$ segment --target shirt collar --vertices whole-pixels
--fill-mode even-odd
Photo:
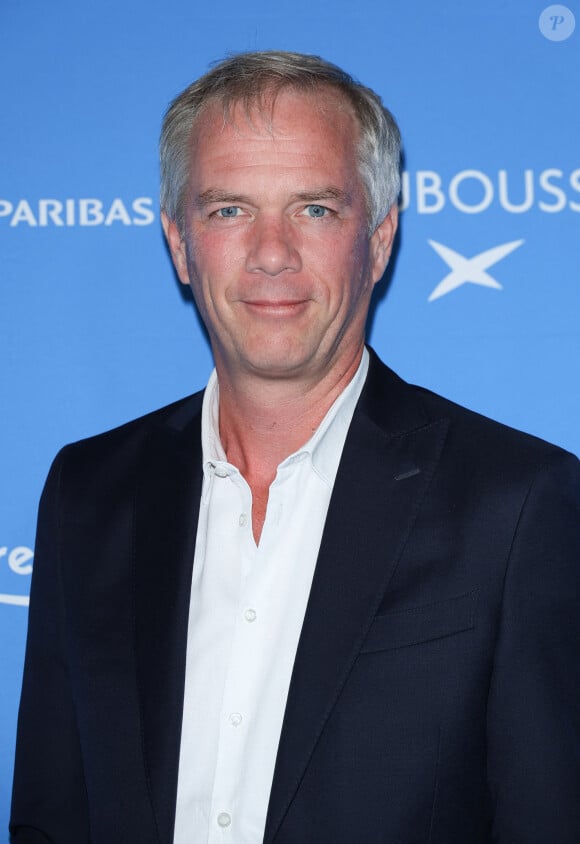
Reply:
[[[369,355],[365,346],[358,369],[352,379],[331,406],[313,435],[302,447],[282,461],[279,468],[288,466],[308,456],[316,473],[329,484],[333,485],[346,435],[367,375],[369,363]],[[230,474],[233,467],[229,464],[219,436],[219,384],[215,368],[211,373],[204,395],[202,409],[202,448],[204,472],[217,467],[222,471]]]

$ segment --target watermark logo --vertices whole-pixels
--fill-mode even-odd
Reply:
[[[572,11],[567,6],[556,4],[547,7],[543,10],[539,18],[539,27],[542,34],[545,38],[551,41],[560,42],[568,39],[573,33],[575,29],[575,17]]]
[[[449,247],[430,239],[428,243],[447,264],[452,271],[443,278],[428,297],[428,301],[433,301],[453,291],[467,283],[500,290],[503,286],[486,271],[524,243],[524,240],[513,241],[489,249],[476,255],[471,258],[467,258]]]

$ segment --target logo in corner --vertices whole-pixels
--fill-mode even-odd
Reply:
[[[428,240],[429,244],[447,264],[451,270],[439,283],[428,297],[428,301],[433,301],[453,291],[467,283],[500,290],[503,286],[486,271],[524,243],[523,239],[500,245],[468,258],[446,246],[433,240]]]
[[[575,29],[575,16],[571,9],[564,5],[557,4],[546,7],[542,12],[539,18],[539,27],[542,34],[547,39],[551,41],[558,42],[567,40],[573,33]]]

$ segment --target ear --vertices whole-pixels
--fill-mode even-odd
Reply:
[[[190,281],[187,266],[185,241],[182,237],[175,220],[170,220],[166,213],[162,210],[161,215],[162,225],[176,272],[182,284],[189,285]]]
[[[373,284],[379,281],[383,274],[387,266],[392,250],[392,248],[398,224],[398,206],[396,201],[391,207],[387,215],[375,230],[370,239],[370,247],[372,278]]]

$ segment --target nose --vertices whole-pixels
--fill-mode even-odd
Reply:
[[[246,260],[246,271],[251,272],[263,272],[271,276],[275,276],[285,271],[297,272],[301,269],[302,263],[297,241],[298,235],[293,229],[292,225],[288,220],[277,218],[257,218],[253,223],[250,238],[250,243]]]

